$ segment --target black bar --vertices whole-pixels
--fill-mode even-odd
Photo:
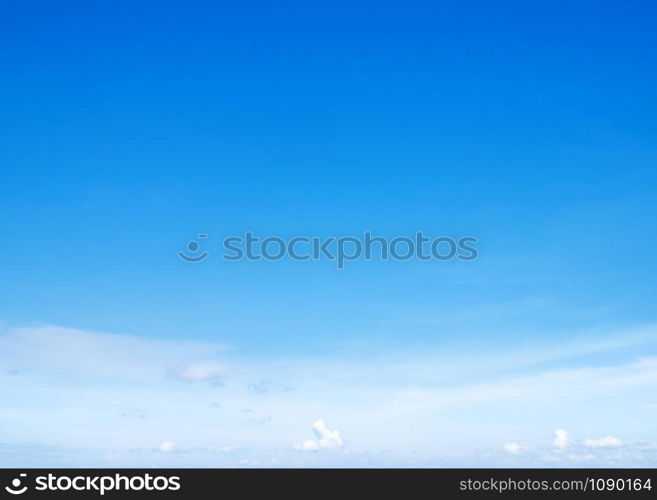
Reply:
[[[386,498],[522,498],[585,498],[600,497],[657,498],[657,469],[461,469],[0,469],[0,498],[50,498],[183,498],[204,499],[268,497],[293,498],[310,498],[317,496],[373,498],[380,495]]]

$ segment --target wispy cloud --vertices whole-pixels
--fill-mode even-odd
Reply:
[[[503,445],[503,449],[507,452],[511,454],[515,454],[520,453],[523,449],[519,444],[515,443],[506,443]]]
[[[53,373],[140,380],[161,378],[166,367],[219,355],[226,350],[220,343],[196,342],[140,337],[130,335],[94,332],[51,326],[39,326],[27,328],[13,328],[0,335],[0,362],[10,366],[13,371],[27,373]]]
[[[490,453],[485,465],[558,463],[563,465],[594,455],[588,463],[639,464],[657,455],[653,447],[631,445],[641,439],[654,443],[654,404],[650,392],[657,382],[657,359],[645,355],[645,348],[623,362],[589,364],[586,360],[572,359],[568,343],[559,345],[565,363],[531,364],[516,351],[501,350],[455,360],[453,356],[405,353],[392,358],[377,357],[268,360],[230,357],[221,344],[160,340],[51,327],[13,329],[0,334],[0,377],[7,379],[0,387],[0,426],[17,440],[33,440],[55,449],[91,447],[135,464],[161,460],[165,464],[219,459],[226,454],[209,452],[214,443],[229,443],[252,454],[231,458],[233,466],[242,458],[264,460],[278,452],[282,464],[329,464],[332,456],[378,461],[387,449],[403,464],[422,456],[428,466],[434,458],[451,463],[472,463],[475,457]],[[616,402],[620,397],[634,408],[632,429],[620,426],[622,409]],[[161,438],[175,435],[175,453],[160,453]],[[299,430],[312,421],[315,438],[300,442]],[[601,345],[630,345],[629,339],[610,342],[602,338]],[[146,451],[131,453],[133,449],[158,451],[158,458],[145,458]],[[294,452],[339,449],[341,454]],[[564,426],[552,440],[555,421]],[[329,427],[325,422],[340,422],[340,432]],[[221,398],[221,411],[211,404]],[[295,391],[278,390],[294,384]],[[471,415],[486,415],[485,419],[474,420]],[[343,434],[349,437],[349,448],[344,445]],[[19,375],[9,375],[6,370],[17,370]],[[457,363],[453,378],[448,374]],[[637,340],[642,347],[646,336]]]
[[[168,372],[169,376],[176,379],[187,382],[206,382],[215,385],[224,385],[225,380],[230,371],[225,365],[217,362],[201,362],[182,367],[170,368]]]
[[[592,439],[584,439],[582,443],[584,446],[594,448],[604,448],[617,447],[622,445],[622,441],[616,437],[610,436],[600,438]]]

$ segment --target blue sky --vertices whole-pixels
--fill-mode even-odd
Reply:
[[[2,464],[211,465],[437,465],[654,464],[657,454],[655,382],[657,268],[654,260],[657,181],[657,90],[655,6],[648,2],[478,2],[463,4],[424,2],[225,3],[207,2],[114,2],[106,4],[30,2],[3,6],[0,14],[1,72],[0,224],[4,245],[0,246],[0,444]],[[356,261],[339,272],[331,262],[227,262],[219,258],[221,238],[249,231],[262,235],[359,236],[365,231],[388,237],[424,234],[478,237],[479,258],[474,262]],[[175,254],[202,231],[211,257],[197,265],[183,262]],[[557,427],[569,432],[568,446],[557,446],[552,438]]]

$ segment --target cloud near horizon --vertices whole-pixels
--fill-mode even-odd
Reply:
[[[294,446],[294,449],[301,451],[318,451],[324,449],[330,449],[344,446],[344,442],[338,430],[333,431],[329,430],[324,421],[320,419],[313,423],[312,428],[316,436],[316,439],[307,440],[300,444]]]
[[[195,450],[210,455],[209,448],[228,442],[240,449],[247,449],[265,463],[273,452],[341,450],[340,456],[361,456],[380,464],[382,450],[394,449],[392,456],[401,457],[415,449],[431,465],[434,456],[442,462],[461,463],[458,453],[468,456],[471,464],[482,448],[494,453],[481,465],[512,463],[527,465],[570,461],[565,449],[579,459],[591,455],[601,463],[641,464],[657,455],[654,447],[621,444],[625,442],[657,442],[653,427],[654,402],[645,400],[646,390],[657,384],[657,358],[631,356],[625,363],[592,365],[567,358],[569,345],[561,345],[569,366],[545,367],[540,362],[525,371],[526,358],[513,370],[509,370],[509,361],[519,356],[511,350],[488,355],[490,374],[475,357],[459,360],[439,353],[405,354],[393,361],[375,357],[347,360],[335,358],[291,359],[282,364],[244,357],[229,358],[220,344],[143,338],[54,327],[16,328],[0,333],[0,377],[7,377],[0,390],[5,409],[0,414],[0,427],[17,442],[37,441],[45,447],[99,450],[100,455],[124,456],[130,449],[159,450],[164,437],[175,436],[177,454],[164,454],[171,460],[183,460]],[[616,395],[635,400],[636,419],[646,423],[627,429],[616,426],[622,410],[611,403]],[[474,367],[469,377],[431,378],[426,374],[457,364]],[[334,454],[295,454],[298,458],[288,457],[288,464],[320,464]],[[549,448],[544,434],[556,420],[567,423],[573,434],[587,439],[571,439],[568,431],[559,427]],[[487,415],[485,422],[475,425],[462,418],[476,411]],[[314,439],[298,440],[308,422],[313,422]],[[553,412],[556,402],[569,407],[568,415]],[[501,373],[496,373],[490,359],[504,363]],[[243,408],[253,408],[253,418],[244,418]],[[622,339],[611,343],[601,338],[601,345],[618,346]],[[333,430],[324,422],[337,422],[341,431]],[[221,412],[214,406],[220,390]],[[348,451],[341,430],[350,437]],[[119,416],[140,414],[144,417],[127,419]],[[254,387],[248,380],[268,381]],[[38,433],[25,433],[24,428],[40,429]],[[294,386],[296,390],[270,390]],[[48,426],[42,420],[48,414]]]
[[[622,445],[622,441],[616,437],[610,436],[594,439],[587,439],[583,440],[582,444],[586,447],[597,448],[602,448],[617,447]]]

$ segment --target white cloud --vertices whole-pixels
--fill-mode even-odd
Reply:
[[[616,437],[610,436],[600,438],[592,439],[586,439],[581,442],[585,447],[598,448],[613,447],[617,447],[622,445],[622,441]]]
[[[569,455],[568,456],[569,460],[577,462],[586,462],[591,461],[595,459],[595,456],[592,454],[576,455],[578,454],[571,454]]]
[[[523,448],[516,443],[505,443],[503,447],[505,451],[511,454],[516,454],[520,452]]]
[[[569,444],[569,437],[567,431],[563,429],[559,428],[554,431],[555,438],[553,442],[555,447],[561,450],[565,449]]]
[[[315,440],[307,440],[300,444],[296,445],[295,444],[294,449],[301,451],[315,451],[319,450],[319,443]]]
[[[323,449],[341,447],[345,444],[338,430],[333,431],[329,430],[323,420],[317,420],[312,427],[317,439],[306,440],[301,444],[293,446],[295,449],[301,451],[317,451]]]
[[[192,364],[184,367],[178,367],[170,369],[168,373],[170,377],[187,382],[207,382],[213,385],[223,385],[225,379],[230,370],[221,363],[215,362],[204,362]]]
[[[647,407],[645,393],[657,383],[657,358],[640,359],[650,349],[630,349],[620,358],[569,358],[544,365],[510,350],[478,352],[459,359],[458,352],[448,356],[429,349],[424,353],[408,352],[349,359],[322,355],[312,359],[296,357],[284,360],[261,357],[245,351],[241,354],[224,353],[219,344],[95,333],[54,327],[0,330],[0,428],[20,441],[35,440],[44,445],[81,450],[87,447],[121,455],[121,462],[138,466],[146,463],[233,466],[244,455],[209,447],[208,443],[230,444],[248,452],[262,464],[276,451],[293,448],[317,453],[290,453],[289,458],[297,465],[344,465],[343,453],[322,453],[346,446],[340,433],[315,422],[315,436],[297,434],[320,414],[330,423],[339,421],[341,432],[350,437],[349,449],[375,464],[445,463],[473,464],[481,449],[493,450],[481,465],[498,466],[512,459],[531,466],[541,463],[542,454],[563,465],[570,463],[569,454],[580,458],[593,453],[596,463],[634,465],[657,457],[657,448],[634,449],[632,443],[652,435],[654,408]],[[623,409],[613,403],[620,394],[636,408],[632,428],[622,428]],[[567,410],[567,426],[576,436],[565,434],[554,442],[543,434],[562,418]],[[177,432],[175,453],[161,453],[158,445],[173,429]],[[235,381],[221,390],[221,412],[209,405],[218,398],[215,386],[226,380]],[[603,436],[623,434],[624,445],[614,448]],[[510,427],[523,432],[511,436],[499,442]],[[562,342],[558,351],[567,353],[571,340]],[[486,415],[485,419],[458,418],[463,415]],[[239,410],[254,407],[255,412],[245,416]],[[272,381],[265,383],[248,387],[249,381]],[[259,425],[269,414],[273,418],[265,425]],[[8,380],[7,370],[19,372]],[[538,357],[542,350],[530,351]],[[42,422],[47,412],[48,424]]]
[[[168,452],[174,449],[176,445],[176,444],[170,441],[165,441],[161,443],[159,447],[160,451],[164,452]]]

